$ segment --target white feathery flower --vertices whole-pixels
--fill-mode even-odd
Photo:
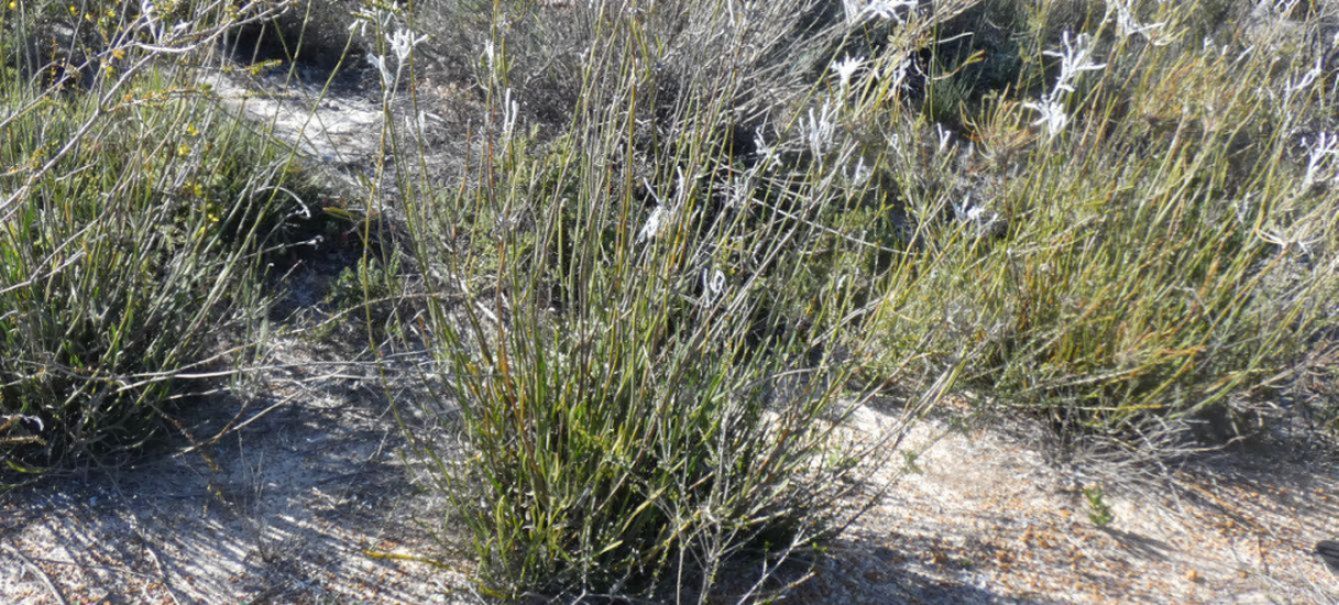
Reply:
[[[807,121],[802,120],[811,152],[816,156],[822,156],[834,140],[836,132],[836,108],[830,100],[826,100],[817,114],[813,108],[809,109]]]
[[[752,202],[755,189],[757,188],[756,181],[756,170],[751,170],[731,177],[725,189],[725,207],[732,209],[740,209]]]
[[[866,165],[865,159],[862,155],[858,160],[851,173],[848,177],[851,185],[856,188],[862,187],[869,181],[873,174],[872,168]]]
[[[1155,36],[1156,31],[1164,27],[1166,22],[1146,23],[1140,23],[1135,17],[1135,12],[1131,4],[1131,0],[1108,0],[1107,11],[1108,18],[1114,12],[1117,31],[1117,35],[1122,38],[1127,38],[1134,35],[1141,35],[1155,45],[1166,44],[1161,39]]]
[[[838,76],[841,89],[844,91],[849,87],[850,81],[855,74],[865,63],[865,57],[856,58],[848,55],[842,60],[832,64],[831,68]]]
[[[649,181],[643,180],[644,185],[656,202],[656,206],[648,217],[637,237],[637,242],[641,243],[656,238],[664,227],[666,222],[670,217],[670,213],[682,208],[690,194],[689,186],[690,182],[681,169],[676,167],[676,185],[677,189],[668,204],[657,196]]]
[[[1103,69],[1107,65],[1092,62],[1092,38],[1087,34],[1082,33],[1072,39],[1069,31],[1067,31],[1062,34],[1062,49],[1058,50],[1043,51],[1043,54],[1061,59],[1061,71],[1052,94],[1056,94],[1059,91],[1074,92],[1073,81],[1083,72]]]
[[[723,272],[718,269],[712,270],[704,268],[702,271],[703,299],[707,302],[711,302],[717,299],[724,291],[726,283],[726,277]]]
[[[666,212],[663,205],[657,204],[648,217],[646,221],[639,233],[637,240],[638,243],[654,239],[659,233],[663,224]]]
[[[391,35],[390,42],[391,48],[401,65],[407,62],[414,47],[426,40],[428,36],[421,36],[415,37],[407,28],[400,28]]]
[[[1307,165],[1302,188],[1308,188],[1314,184],[1334,180],[1337,172],[1334,159],[1339,156],[1339,137],[1332,133],[1320,132],[1314,142],[1309,145]],[[1303,144],[1309,143],[1304,138]]]
[[[384,91],[392,88],[394,83],[394,75],[388,67],[384,56],[380,56],[369,52],[365,59],[374,67],[375,67],[380,75]]]
[[[851,25],[857,25],[869,20],[879,19],[892,20],[902,24],[905,20],[904,13],[910,13],[919,4],[918,0],[843,0],[847,23]]]
[[[765,169],[778,167],[781,163],[781,158],[776,147],[767,141],[763,135],[762,127],[755,129],[754,143],[756,150],[756,155],[759,160],[759,166]]]
[[[504,141],[509,141],[513,134],[519,113],[519,103],[512,99],[512,90],[509,88],[504,91],[503,108],[503,114],[502,135]]]
[[[894,90],[904,90],[910,88],[910,83],[907,79],[911,69],[914,65],[910,58],[904,58],[892,68],[890,76],[890,88]]]
[[[1053,138],[1062,132],[1068,124],[1069,118],[1063,106],[1060,102],[1043,100],[1041,103],[1029,102],[1022,105],[1026,108],[1034,110],[1040,114],[1038,119],[1031,124],[1035,126],[1044,126],[1049,137]]]
[[[1286,98],[1290,98],[1297,93],[1309,88],[1323,73],[1323,56],[1317,56],[1315,63],[1310,69],[1295,80],[1291,80],[1285,84],[1284,94]]]
[[[366,36],[368,24],[375,24],[377,32],[383,32],[387,30],[391,23],[396,5],[392,4],[390,9],[381,6],[361,7],[352,14],[354,19],[347,28],[351,32],[356,32],[361,36]]]
[[[1075,92],[1074,83],[1082,73],[1103,69],[1107,64],[1094,62],[1092,58],[1093,52],[1092,39],[1087,33],[1072,37],[1069,31],[1062,33],[1062,49],[1043,51],[1045,55],[1060,58],[1060,73],[1053,88],[1037,102],[1024,103],[1024,107],[1039,112],[1039,118],[1032,125],[1044,125],[1049,137],[1053,138],[1062,132],[1069,123],[1069,117],[1065,111],[1064,101],[1068,94]]]

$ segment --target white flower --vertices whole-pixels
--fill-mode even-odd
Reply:
[[[1060,73],[1053,88],[1037,102],[1024,103],[1024,107],[1038,112],[1040,116],[1032,125],[1044,125],[1050,139],[1064,131],[1069,122],[1069,117],[1065,111],[1063,102],[1069,94],[1075,92],[1074,83],[1083,72],[1100,70],[1105,67],[1106,63],[1096,63],[1092,61],[1092,38],[1084,33],[1072,38],[1069,31],[1062,33],[1062,49],[1043,51],[1045,55],[1056,57],[1061,60]]]
[[[639,243],[653,239],[658,235],[664,221],[666,212],[664,206],[658,204],[652,211],[639,233],[637,241]]]
[[[502,134],[504,142],[510,140],[514,131],[519,112],[519,106],[518,102],[512,99],[512,90],[509,88],[504,91],[503,108],[503,117]]]
[[[890,80],[890,88],[897,90],[904,90],[910,88],[910,83],[907,77],[911,69],[914,65],[910,58],[904,58],[891,69]]]
[[[873,170],[867,165],[863,156],[857,159],[858,160],[851,173],[848,178],[852,186],[858,188],[863,186],[869,181],[873,174]]]
[[[847,24],[856,25],[874,19],[880,19],[893,20],[901,23],[905,21],[903,14],[904,9],[908,13],[918,5],[918,0],[843,0]]]
[[[393,87],[394,81],[394,75],[386,65],[385,57],[370,53],[365,57],[369,63],[378,70],[382,81],[383,89],[387,91]]]
[[[1307,166],[1303,184],[1304,190],[1314,184],[1332,180],[1337,176],[1333,159],[1339,156],[1339,137],[1331,133],[1320,132],[1313,144],[1309,145]],[[1303,139],[1303,144],[1307,144],[1307,140]]]
[[[1057,95],[1058,91],[1073,92],[1072,82],[1083,72],[1099,70],[1105,67],[1105,63],[1099,64],[1091,61],[1093,49],[1091,36],[1087,34],[1080,34],[1071,40],[1070,32],[1066,31],[1062,35],[1062,50],[1043,51],[1043,54],[1061,59],[1061,71],[1051,96]]]
[[[822,156],[833,141],[836,133],[836,108],[830,100],[824,102],[818,113],[815,113],[814,108],[810,108],[807,121],[801,120],[805,129],[811,152],[816,156]]]
[[[781,162],[780,154],[774,145],[768,143],[763,135],[762,127],[758,127],[755,131],[754,141],[756,149],[756,154],[760,161],[759,166],[763,168],[772,168],[780,166]]]
[[[414,47],[427,39],[427,36],[422,36],[414,37],[408,29],[400,28],[391,36],[390,40],[391,48],[401,65],[407,62]]]
[[[705,268],[702,271],[702,281],[705,301],[709,302],[713,301],[721,295],[724,291],[726,282],[726,278],[723,272],[718,269],[713,271]]]
[[[415,47],[426,39],[426,35],[415,37],[409,29],[401,27],[388,38],[391,54],[395,59],[395,66],[393,70],[387,60],[388,56],[369,53],[365,58],[379,73],[383,88],[383,96],[389,98],[399,81],[402,73]]]
[[[998,213],[988,209],[982,205],[973,202],[970,193],[961,204],[954,204],[953,209],[957,219],[974,227],[979,236],[998,234],[998,230],[1004,227],[1004,221]]]
[[[351,32],[356,32],[361,36],[365,36],[368,24],[376,24],[376,32],[383,32],[388,29],[397,6],[393,4],[388,8],[379,5],[372,7],[361,7],[353,13],[354,20],[347,29]]]
[[[1312,85],[1323,73],[1323,56],[1317,56],[1315,63],[1307,72],[1303,74],[1296,80],[1292,80],[1285,84],[1284,94],[1286,98],[1290,98],[1296,93],[1304,90]]]
[[[1062,104],[1054,101],[1042,101],[1041,103],[1029,102],[1024,104],[1024,107],[1038,112],[1040,116],[1032,125],[1044,125],[1049,137],[1053,138],[1062,132],[1068,124],[1069,118]]]
[[[1108,17],[1114,12],[1116,17],[1117,35],[1123,39],[1133,35],[1142,35],[1155,45],[1166,44],[1153,35],[1155,31],[1164,27],[1166,22],[1141,24],[1136,20],[1133,9],[1130,5],[1130,0],[1109,0],[1107,10]]]
[[[831,68],[838,76],[841,89],[846,90],[849,86],[850,80],[854,75],[863,65],[865,61],[864,57],[855,58],[848,55],[843,59],[833,64]]]

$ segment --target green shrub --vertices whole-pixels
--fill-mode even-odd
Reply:
[[[451,403],[432,402],[423,409],[459,422],[460,444],[419,440],[453,504],[453,525],[468,527],[486,594],[507,598],[538,594],[567,599],[583,593],[706,600],[726,585],[748,589],[722,571],[745,555],[764,558],[768,569],[818,542],[847,511],[837,498],[851,472],[850,443],[831,439],[842,422],[847,378],[861,366],[867,308],[882,280],[860,244],[826,223],[846,208],[878,208],[861,176],[852,176],[860,141],[834,135],[812,154],[803,122],[821,91],[800,75],[826,60],[842,30],[823,31],[810,42],[780,34],[802,30],[810,1],[774,4],[740,22],[738,36],[719,37],[732,18],[719,4],[700,2],[636,11],[614,4],[573,8],[572,22],[586,24],[574,97],[568,130],[546,141],[526,128],[524,87],[507,91],[506,69],[542,58],[510,56],[529,47],[495,44],[492,68],[504,74],[481,81],[491,108],[480,139],[488,145],[457,194],[405,196],[410,239],[431,300],[425,335],[438,358]],[[770,116],[770,126],[746,130],[736,99]],[[927,32],[929,24],[918,22],[908,31]],[[768,82],[759,73],[785,76]]]
[[[57,95],[9,78],[0,83],[4,106],[15,108],[0,129],[0,193],[0,387],[0,416],[7,419],[0,452],[8,477],[90,460],[107,463],[127,456],[173,423],[171,404],[185,375],[206,373],[243,357],[245,327],[258,318],[265,302],[257,286],[264,254],[282,243],[276,235],[289,217],[288,198],[277,193],[287,174],[283,155],[189,90],[148,73],[123,88],[123,96],[103,106],[93,94]]]
[[[1039,92],[993,96],[966,124],[977,151],[958,187],[941,185],[911,208],[920,246],[909,250],[888,291],[885,350],[896,367],[912,349],[924,352],[929,370],[958,362],[965,342],[976,352],[967,362],[970,382],[1004,403],[1047,410],[1069,427],[1124,433],[1152,422],[1259,413],[1315,345],[1333,334],[1335,316],[1327,307],[1339,284],[1334,266],[1339,199],[1332,184],[1332,154],[1323,150],[1330,80],[1289,92],[1315,64],[1310,55],[1242,54],[1242,29],[1219,31],[1226,48],[1177,36],[1197,20],[1193,5],[1135,3],[1144,24],[1162,23],[1151,35],[1121,34],[1114,19],[1090,21],[1084,42],[1073,32],[1069,43],[1093,49],[1089,64],[1103,64],[1070,80],[1073,91],[1052,92],[1059,70],[1050,65],[1048,85]],[[1029,95],[1058,100],[1069,121],[1049,133]],[[990,237],[970,222],[933,219],[953,208],[955,213],[1000,219]],[[937,171],[913,155],[899,170]],[[1014,90],[1031,91],[1025,81]]]

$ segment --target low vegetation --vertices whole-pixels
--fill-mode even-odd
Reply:
[[[8,72],[0,87],[5,110],[0,125],[0,317],[0,443],[7,483],[49,468],[121,460],[176,423],[176,402],[185,398],[184,377],[224,374],[248,359],[248,333],[259,329],[266,301],[262,291],[263,260],[283,244],[284,228],[296,207],[286,186],[295,187],[286,154],[236,119],[216,110],[191,82],[172,76],[168,65],[154,65],[130,43],[105,49],[99,74],[88,79],[71,76],[72,64],[61,62],[30,70],[18,50],[1,44]],[[18,29],[23,23],[5,22],[7,28]]]
[[[1334,433],[1339,316],[1339,82],[1334,73],[1339,6],[1307,1],[1002,0],[890,1],[478,2],[446,0],[418,5],[312,3],[274,18],[265,5],[206,5],[202,19],[165,33],[156,9],[69,12],[127,34],[94,36],[59,63],[37,64],[33,44],[5,47],[0,144],[0,457],[16,472],[127,456],[173,423],[191,377],[228,373],[260,342],[272,253],[290,243],[286,227],[311,204],[287,152],[202,94],[190,68],[243,58],[246,45],[283,48],[284,62],[320,51],[326,68],[364,69],[387,117],[364,208],[337,211],[363,234],[364,258],[339,276],[326,300],[367,321],[367,345],[423,353],[433,397],[401,397],[397,409],[438,421],[432,430],[403,422],[414,453],[450,505],[440,516],[465,534],[479,565],[481,592],[492,598],[611,596],[691,601],[772,594],[771,572],[818,546],[860,510],[848,492],[863,471],[894,454],[887,440],[852,438],[848,414],[877,394],[913,418],[951,394],[988,409],[1020,409],[1050,421],[1068,441],[1103,438],[1135,449],[1221,443],[1304,417]],[[419,105],[428,74],[465,86],[478,106],[459,173],[441,174],[424,161],[436,108]],[[71,19],[24,18],[11,8],[1,25],[14,33]],[[1114,519],[1099,490],[1086,493],[1096,525]],[[76,53],[94,75],[69,76]]]

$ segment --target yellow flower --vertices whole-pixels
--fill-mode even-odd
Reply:
[[[79,14],[78,8],[74,5],[70,5],[69,7],[69,11],[71,15],[76,16]]]
[[[190,155],[191,151],[191,147],[183,143],[179,146],[177,151],[179,156],[186,157]]]
[[[187,134],[193,138],[197,137],[201,134],[193,123],[187,125]]]
[[[114,50],[113,49],[112,54],[113,58],[117,60],[122,60],[125,58],[126,54],[125,50],[121,48],[118,48]]]
[[[8,6],[9,10],[17,10],[18,6],[16,1],[12,0],[8,3]]]

